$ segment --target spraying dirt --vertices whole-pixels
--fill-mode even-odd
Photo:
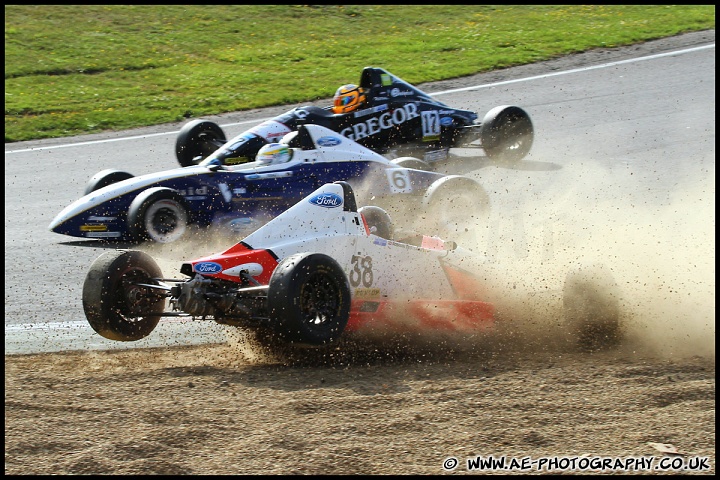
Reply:
[[[280,357],[269,354],[235,331],[230,331],[228,344],[112,352],[78,352],[5,356],[5,474],[435,474],[447,471],[470,473],[467,461],[478,457],[552,459],[608,458],[690,463],[710,466],[686,473],[715,473],[714,268],[714,208],[707,200],[715,186],[708,178],[672,195],[666,205],[617,205],[590,197],[582,186],[530,211],[517,200],[509,223],[496,219],[467,230],[488,260],[472,267],[488,280],[488,295],[498,303],[498,331],[459,338],[408,335],[353,338],[316,356]],[[619,348],[598,352],[578,352],[563,340],[562,287],[567,270],[599,260],[608,267],[620,287],[624,338]],[[218,245],[193,245],[190,251],[155,249],[164,270],[173,272],[175,256],[214,250]],[[619,473],[649,473],[637,466]]]
[[[694,470],[645,470],[636,463],[626,469],[582,470],[578,473],[715,473],[715,156],[699,160],[700,172],[679,171],[673,188],[657,189],[652,169],[637,170],[629,164],[606,168],[584,160],[542,165],[543,169],[511,177],[501,167],[486,167],[478,173],[493,203],[491,216],[460,231],[458,241],[471,243],[486,259],[470,267],[487,280],[487,296],[498,305],[498,331],[459,338],[408,335],[351,338],[334,349],[296,359],[269,355],[236,331],[229,332],[227,344],[122,351],[74,352],[5,356],[5,474],[363,474],[535,473],[537,462],[524,470],[471,470],[467,461],[481,457],[558,461],[606,458],[625,461],[650,458],[654,465],[695,465]],[[619,287],[623,338],[618,348],[580,353],[565,340],[561,298],[566,274],[577,266],[603,263]],[[227,237],[211,244],[199,237],[196,243],[148,249],[169,277],[176,274],[180,261],[228,248]],[[565,192],[555,185],[572,185]]]

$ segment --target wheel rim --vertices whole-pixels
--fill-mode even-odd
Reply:
[[[146,215],[146,229],[150,238],[159,243],[168,243],[176,240],[182,237],[186,230],[187,226],[187,215],[184,209],[177,202],[170,200],[161,200],[151,205],[148,209]]]
[[[303,286],[300,295],[300,309],[303,322],[307,324],[312,330],[326,330],[332,328],[334,324],[334,320],[339,314],[341,306],[341,298],[339,285],[326,275],[319,273],[314,273]]]
[[[146,271],[139,269],[132,269],[123,275],[116,291],[119,293],[116,297],[112,309],[119,319],[130,324],[140,323],[146,317],[148,312],[157,310],[159,297],[148,293],[147,288],[138,285],[142,283],[149,283],[153,280]]]
[[[519,160],[527,154],[530,148],[528,137],[528,123],[524,117],[509,117],[503,127],[502,139],[507,137],[508,141],[501,144],[501,149],[505,157],[512,160]]]

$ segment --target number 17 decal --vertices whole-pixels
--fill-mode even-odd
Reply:
[[[432,140],[438,140],[440,133],[440,125],[439,112],[434,110],[429,111],[422,111],[422,128],[423,140],[427,141]]]

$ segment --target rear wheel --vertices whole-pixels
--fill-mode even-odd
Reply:
[[[400,157],[392,160],[392,162],[400,167],[415,169],[425,171],[433,171],[432,167],[426,162],[420,159],[413,157]]]
[[[522,108],[515,106],[498,106],[489,111],[485,116],[481,125],[481,144],[486,154],[490,159],[501,162],[516,163],[526,156],[530,150],[534,137],[534,129],[529,115]]]
[[[183,237],[190,224],[188,210],[182,196],[174,190],[163,187],[155,187],[144,191],[135,198],[128,209],[128,228],[133,239],[140,241],[149,240],[158,243],[171,243]]]
[[[428,218],[426,228],[434,229],[431,233],[447,239],[461,239],[465,236],[476,241],[475,230],[486,223],[490,210],[490,202],[489,197],[483,187],[477,182],[472,179],[461,176],[447,176],[436,181],[428,188],[423,199],[423,206]]]
[[[617,346],[621,340],[621,331],[619,319],[619,294],[618,287],[610,271],[602,265],[595,264],[567,273],[563,291],[563,301],[564,319],[572,342],[581,349],[590,351],[611,348]]]
[[[176,142],[176,157],[181,166],[185,167],[198,164],[219,148],[226,143],[225,134],[220,126],[213,122],[205,120],[199,119],[185,124],[178,135]]]
[[[276,268],[269,281],[268,300],[270,317],[278,335],[286,342],[314,345],[322,345],[336,341],[342,334],[349,318],[350,304],[350,291],[347,279],[340,265],[328,255],[317,253],[301,253],[285,258]]]
[[[84,195],[86,195],[106,186],[113,184],[126,179],[133,178],[133,175],[127,172],[113,169],[106,169],[97,173],[92,177],[90,179],[85,189]]]
[[[92,328],[103,337],[118,341],[136,341],[149,335],[157,325],[165,307],[165,296],[141,284],[158,284],[154,279],[162,277],[161,270],[154,260],[144,252],[116,250],[104,253],[93,262],[86,276],[83,287],[82,300],[85,315]]]

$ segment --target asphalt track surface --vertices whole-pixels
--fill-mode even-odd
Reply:
[[[587,209],[591,219],[594,206],[610,203],[617,216],[609,220],[631,228],[604,229],[589,242],[608,260],[629,264],[624,248],[640,241],[661,244],[651,257],[669,256],[666,265],[687,271],[688,279],[711,272],[712,283],[691,287],[696,294],[714,296],[715,106],[715,30],[688,34],[618,49],[603,49],[536,64],[419,86],[447,104],[484,113],[496,105],[516,104],[528,110],[536,129],[535,144],[527,159],[511,169],[480,158],[468,174],[484,183],[493,203],[493,236],[487,243],[488,255],[500,254],[508,266],[532,262],[532,244],[542,243],[541,262],[561,256],[561,245],[548,245],[564,220],[576,220],[569,214]],[[49,222],[62,208],[81,196],[87,180],[99,170],[117,167],[138,175],[176,167],[174,144],[180,123],[127,131],[5,145],[5,353],[132,348],[148,346],[185,345],[223,340],[223,330],[211,323],[164,319],[154,334],[140,342],[120,343],[102,339],[88,327],[81,306],[82,283],[89,265],[107,246],[95,242],[56,235],[47,229]],[[211,117],[232,136],[295,105]],[[208,254],[228,246],[203,244],[181,251],[179,246],[150,252],[160,256],[164,270],[179,266],[178,259]],[[638,215],[639,209],[646,213],[673,211],[660,234],[622,222]],[[692,231],[696,226],[698,236],[691,251],[664,234]],[[690,262],[680,261],[674,249],[693,252]],[[698,335],[714,334],[714,305],[712,331],[698,331]],[[577,202],[566,211],[568,197]],[[636,279],[642,272],[628,275]]]

